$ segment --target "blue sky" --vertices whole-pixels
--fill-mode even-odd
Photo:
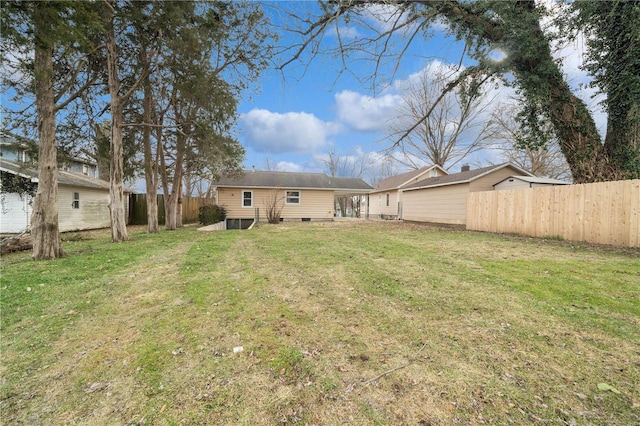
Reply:
[[[385,80],[387,86],[381,86],[374,92],[370,86],[361,83],[352,75],[345,73],[338,75],[342,65],[337,60],[321,55],[312,60],[304,75],[300,76],[302,68],[294,66],[286,69],[284,74],[272,69],[265,71],[259,83],[261,91],[245,98],[240,104],[237,136],[247,151],[245,168],[318,172],[324,171],[322,160],[330,150],[344,156],[369,155],[373,160],[382,158],[380,153],[392,144],[386,136],[390,122],[398,113],[397,107],[402,101],[402,89],[420,73],[435,69],[449,63],[458,64],[463,46],[447,35],[445,27],[436,29],[434,37],[414,41],[411,51],[406,55],[394,77]],[[577,87],[589,81],[588,75],[579,69],[584,43],[579,39],[574,44],[556,47],[556,56],[563,59],[563,68],[573,86]],[[607,119],[598,106],[598,100],[592,98],[594,90],[583,86],[579,94],[597,113],[595,118],[602,130]],[[496,151],[486,150],[464,160],[476,166],[502,161]],[[491,93],[492,105],[509,100],[513,95],[511,89],[500,87]],[[358,65],[349,64],[360,78],[371,73],[371,64]],[[314,7],[308,2],[284,2],[284,7]],[[341,26],[342,35],[356,34],[362,28]],[[329,44],[337,41],[330,33],[325,40]]]

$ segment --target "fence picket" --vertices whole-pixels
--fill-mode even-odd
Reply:
[[[134,225],[143,225],[147,224],[147,215],[146,194],[130,194],[129,199],[129,224]],[[192,197],[182,197],[182,224],[198,223],[199,219],[199,208],[204,205],[213,203],[212,199]],[[158,193],[158,218],[159,224],[164,224],[165,218],[164,196]]]
[[[514,233],[542,237],[561,237],[567,240],[619,245],[631,247],[640,247],[640,180],[620,181],[550,187],[478,192],[469,193],[467,200],[467,229],[480,231]]]

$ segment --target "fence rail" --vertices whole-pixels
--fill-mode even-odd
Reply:
[[[142,225],[147,224],[147,215],[146,194],[131,194],[129,197],[129,224],[134,225]],[[199,207],[204,205],[213,203],[213,200],[209,199],[192,197],[182,197],[182,224],[196,223],[199,219]],[[165,210],[164,197],[161,193],[157,195],[158,209],[158,220],[159,224],[165,224]]]
[[[539,237],[560,237],[566,240],[635,247],[640,247],[640,180],[621,181],[524,189],[477,192],[469,193],[467,199],[467,229],[501,233],[515,233]]]

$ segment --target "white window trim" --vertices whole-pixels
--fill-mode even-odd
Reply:
[[[72,197],[72,209],[79,209],[80,207],[80,193],[78,192],[73,192]],[[77,198],[76,196],[77,194]]]
[[[378,194],[378,205],[381,206],[382,206],[382,194]]]
[[[253,208],[254,195],[252,190],[242,190],[241,193],[241,207],[244,208]],[[245,196],[244,198],[245,193],[250,193],[251,195],[251,205],[247,206],[246,206],[244,202],[245,200]]]
[[[285,190],[285,204],[288,205],[301,205],[301,191],[299,190]],[[288,201],[289,198],[288,193],[291,192],[297,192],[298,194],[297,196],[298,201],[297,203]],[[296,198],[297,197],[292,197],[292,198]]]

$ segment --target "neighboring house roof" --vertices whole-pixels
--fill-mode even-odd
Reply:
[[[402,188],[403,191],[408,190],[412,190],[463,183],[467,183],[506,167],[511,167],[523,175],[532,176],[532,174],[510,163],[502,163],[504,164],[490,166],[462,172],[448,175],[435,177],[422,180],[406,187]]]
[[[352,178],[330,177],[322,173],[306,173],[284,172],[262,171],[245,171],[243,176],[237,177],[221,177],[218,181],[214,182],[214,186],[223,187],[265,188],[317,189],[322,190],[351,191],[370,192],[372,187],[359,178]]]
[[[515,176],[510,176],[500,181],[493,185],[494,187],[499,184],[507,180],[512,179],[516,179],[527,183],[534,184],[560,185],[568,185],[571,183],[564,181],[550,178],[531,176],[517,176],[513,175]]]
[[[407,184],[413,180],[423,175],[436,167],[440,169],[442,172],[447,173],[446,171],[439,166],[435,165],[430,166],[426,166],[419,169],[410,171],[406,173],[394,176],[389,177],[380,181],[377,185],[374,186],[374,192],[389,190],[394,190],[399,189]]]
[[[109,190],[109,182],[87,176],[81,173],[58,170],[58,184],[96,189]],[[30,167],[17,163],[6,160],[0,159],[0,170],[21,176],[29,179],[33,182],[37,182],[38,172]],[[125,188],[123,192],[133,192],[132,190]]]

